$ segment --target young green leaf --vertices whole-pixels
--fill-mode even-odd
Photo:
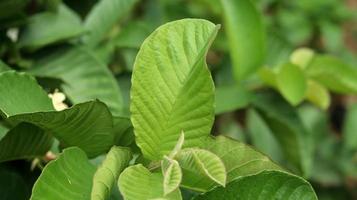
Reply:
[[[282,65],[277,74],[276,77],[277,86],[279,90],[287,101],[293,105],[297,105],[304,99],[307,87],[307,83],[304,72],[296,65],[289,63],[285,63],[287,64]]]
[[[301,69],[305,69],[309,64],[313,58],[315,53],[314,52],[314,51],[308,48],[300,48],[296,50],[290,55],[290,61],[291,63],[296,65],[300,67]]]
[[[205,61],[205,57],[209,47],[216,35],[219,27],[205,20],[195,19],[185,19],[168,23],[160,27],[145,40],[137,56],[135,63],[132,77],[131,100],[130,111],[137,143],[146,158],[153,160],[159,160],[173,149],[179,137],[182,130],[185,132],[185,147],[190,147],[194,146],[199,142],[200,138],[208,135],[213,124],[214,112],[214,87],[213,82]]]
[[[133,7],[138,0],[100,0],[93,8],[88,15],[85,20],[84,25],[88,32],[89,33],[83,36],[83,42],[90,46],[95,46],[107,35],[120,19],[124,17]]]
[[[163,188],[164,194],[165,196],[176,190],[179,186],[182,180],[182,171],[177,161],[170,158],[164,158],[164,160],[162,162],[163,182]]]
[[[261,17],[259,13],[250,0],[221,0],[223,9],[224,25],[229,42],[230,48],[230,54],[232,59],[235,78],[239,81],[250,75],[260,67],[262,66],[265,56],[265,33]]]
[[[132,166],[125,169],[122,173],[119,178],[118,186],[121,193],[125,200],[149,200],[158,199],[177,200],[181,200],[181,194],[179,189],[177,189],[166,196],[164,195],[163,186],[163,175],[160,173],[151,173],[150,171],[140,164],[138,165]]]
[[[84,32],[79,16],[63,4],[59,6],[58,12],[45,12],[37,14],[29,18],[29,22],[20,33],[18,43],[20,47],[24,47],[30,49],[37,49],[49,44],[65,40],[79,35]]]
[[[102,164],[99,167],[95,173],[93,179],[93,184],[91,194],[91,200],[106,200],[109,195],[113,187],[117,181],[121,172],[127,167],[132,157],[130,150],[127,148],[118,147],[114,146],[110,150]]]
[[[305,180],[297,176],[287,173],[279,171],[263,171],[263,172],[250,176],[246,176],[236,179],[228,184],[226,188],[218,187],[206,193],[193,198],[195,200],[215,200],[219,199],[230,200],[252,200],[263,199],[286,200],[317,200],[317,197],[313,189],[309,183]]]
[[[357,94],[357,69],[353,68],[337,58],[330,56],[320,56],[322,55],[314,57],[309,65],[306,70],[308,76],[314,79],[332,91],[345,94],[345,93],[349,94],[352,93]]]
[[[183,131],[182,131],[180,136],[175,146],[171,152],[170,153],[168,157],[171,158],[171,159],[175,157],[179,151],[181,151],[183,145],[185,140],[185,135]]]
[[[308,100],[320,108],[324,110],[325,110],[329,107],[330,103],[330,95],[328,91],[324,86],[317,82],[313,80],[308,80],[308,85],[306,93],[306,99]]]
[[[47,95],[36,82],[34,78],[26,74],[9,71],[0,74],[0,105],[0,109],[4,115],[9,120],[19,122],[26,122],[34,124],[44,129],[49,131],[61,142],[64,147],[73,146],[78,146],[84,150],[91,157],[97,156],[110,148],[114,142],[114,136],[111,132],[113,125],[111,114],[105,104],[99,101],[93,101],[75,105],[69,109],[61,111],[53,111],[52,103]]]
[[[1,139],[0,144],[0,162],[12,160],[21,159],[33,158],[37,156],[42,156],[46,154],[46,153],[51,147],[53,141],[53,137],[48,133],[38,127],[31,124],[21,123],[12,129]]]
[[[95,172],[95,167],[89,163],[85,153],[80,149],[76,147],[70,147],[72,148],[65,149],[61,155],[55,160],[46,165],[41,174],[34,185],[31,197],[31,200],[86,200],[90,199],[91,190],[92,186],[92,179]]]
[[[123,109],[123,102],[119,86],[111,73],[102,62],[96,59],[92,52],[85,48],[81,47],[69,48],[61,49],[41,60],[34,65],[37,66],[33,68],[28,72],[34,75],[40,77],[58,78],[64,81],[62,87],[64,92],[73,103],[81,103],[87,101],[98,99],[102,101],[107,105],[114,116],[122,115]]]
[[[224,164],[220,158],[216,155],[208,150],[200,149],[189,148],[181,150],[175,158],[179,163],[183,171],[183,176],[182,185],[189,188],[194,188],[203,187],[207,184],[210,185],[214,181],[220,185],[225,186],[227,177],[226,170]],[[200,182],[200,184],[196,183]]]

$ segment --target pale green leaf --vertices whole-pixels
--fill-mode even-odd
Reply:
[[[130,150],[126,148],[119,147],[113,146],[102,163],[99,167],[95,173],[93,179],[93,183],[91,195],[91,200],[106,200],[109,195],[113,187],[117,181],[121,172],[127,167],[132,157]]]
[[[20,33],[18,43],[20,47],[25,47],[31,49],[37,49],[49,44],[62,41],[79,35],[85,31],[81,23],[81,21],[78,15],[63,4],[58,7],[59,8],[58,12],[44,12],[34,15],[30,17],[28,23]]]
[[[212,152],[222,160],[226,169],[227,177],[226,183],[228,183],[235,179],[239,177],[255,174],[264,170],[282,170],[279,166],[272,161],[266,156],[255,150],[249,146],[245,144],[235,140],[223,136],[219,136],[214,138],[209,137],[203,142],[201,147],[211,152]],[[198,181],[194,184],[195,188],[190,188],[199,191],[207,191],[218,185],[213,183],[209,184],[205,183],[205,179]]]
[[[244,89],[245,88],[234,86],[222,86],[216,88],[215,99],[216,103],[215,114],[221,114],[227,112],[229,112],[246,107],[249,103],[252,97],[251,93]]]
[[[21,123],[12,129],[1,139],[0,144],[0,162],[19,159],[25,159],[32,158],[38,156],[44,156],[51,147],[53,140],[52,136],[41,129],[33,125],[25,123]]]
[[[174,158],[177,154],[180,150],[181,151],[183,145],[185,140],[185,135],[183,131],[182,131],[180,136],[175,146],[171,152],[170,153],[168,157],[170,158]]]
[[[301,173],[305,176],[309,176],[311,168],[313,152],[312,134],[308,131],[306,129],[294,108],[282,99],[275,94],[265,93],[259,93],[253,101],[252,100],[253,104],[262,115],[264,119],[269,126],[283,150],[286,157],[297,169]]]
[[[138,165],[132,166],[125,169],[121,174],[119,178],[118,186],[121,193],[126,200],[151,200],[155,199],[170,200],[181,200],[181,195],[180,190],[178,189],[171,193],[166,196],[164,195],[163,186],[163,175],[160,173],[151,173],[150,171],[140,164]]]
[[[190,147],[194,146],[199,142],[200,138],[209,134],[213,123],[214,115],[214,87],[213,82],[205,61],[205,57],[209,47],[216,35],[219,27],[205,20],[195,19],[184,19],[168,23],[160,27],[145,40],[137,56],[135,63],[132,77],[131,100],[130,111],[137,143],[146,158],[153,160],[159,160],[164,155],[168,154],[174,147],[176,142],[180,136],[181,131],[185,131],[185,147]]]
[[[297,176],[287,173],[279,171],[264,171],[254,175],[241,177],[233,181],[226,186],[226,188],[218,187],[206,193],[193,198],[195,200],[216,200],[220,199],[229,200],[255,200],[259,199],[263,200],[303,200],[317,200],[317,197],[313,189],[309,183],[305,180]]]
[[[179,186],[181,182],[182,178],[182,171],[177,161],[169,158],[162,160],[162,162],[163,180],[163,188],[164,194],[165,196],[176,190]],[[165,164],[163,163],[167,163],[167,167]]]
[[[261,16],[250,0],[221,0],[223,9],[224,24],[223,25],[226,31],[228,37],[230,48],[230,54],[232,59],[235,78],[239,81],[250,75],[260,67],[262,66],[265,56],[265,33],[262,21]]]
[[[122,97],[119,86],[112,74],[103,63],[96,59],[90,51],[82,47],[72,47],[74,48],[61,49],[36,63],[34,68],[28,72],[34,75],[41,77],[55,78],[62,79],[65,83],[61,86],[69,99],[74,103],[80,103],[91,100],[98,99],[102,101],[107,105],[114,116],[122,115],[123,109]]]
[[[329,92],[324,86],[317,82],[313,80],[308,80],[308,85],[306,93],[306,99],[308,100],[320,108],[325,110],[329,107],[330,103],[330,96]]]
[[[357,69],[353,68],[337,58],[330,56],[323,56],[319,55],[314,57],[309,65],[306,70],[308,76],[314,79],[332,91],[340,93],[347,94],[353,93],[356,94],[357,92]]]
[[[42,172],[40,176],[37,180],[33,188],[32,193],[31,200],[86,200],[90,199],[91,192],[92,186],[92,182],[93,176],[95,172],[95,167],[89,163],[85,153],[80,149],[76,147],[70,147],[72,148],[65,149],[61,155],[55,160],[46,165]]]
[[[286,100],[293,105],[297,105],[304,99],[307,87],[307,83],[304,72],[296,65],[290,63],[286,63],[281,66],[276,76],[276,80],[277,86],[279,90]]]
[[[107,35],[120,19],[124,17],[133,7],[137,0],[100,0],[93,8],[88,15],[85,20],[84,25],[88,32],[83,38],[84,43],[90,46],[94,46],[98,44]]]
[[[105,104],[99,101],[95,101],[78,104],[68,109],[61,111],[52,111],[52,103],[46,94],[36,82],[34,78],[26,74],[9,71],[0,74],[0,109],[5,116],[9,120],[17,122],[20,121],[34,124],[52,133],[61,143],[63,147],[74,146],[78,146],[84,150],[90,157],[96,156],[108,150],[114,143],[114,136],[111,132],[113,127],[112,117],[108,109]]]
[[[181,150],[175,158],[179,163],[183,171],[183,176],[182,185],[186,187],[191,188],[197,189],[206,185],[211,185],[213,181],[225,187],[227,175],[225,166],[221,159],[216,155],[208,150],[200,149],[189,148]]]
[[[301,69],[305,69],[309,64],[313,58],[315,54],[314,51],[308,48],[298,48],[300,49],[296,49],[290,56],[290,61],[291,63],[296,65],[300,67]]]

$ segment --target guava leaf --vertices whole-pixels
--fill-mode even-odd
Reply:
[[[37,49],[50,44],[68,39],[79,35],[85,31],[81,23],[81,19],[78,15],[63,4],[61,4],[57,12],[44,12],[34,15],[29,18],[28,23],[20,33],[19,36],[18,45],[21,47],[25,47],[29,49]]]
[[[118,186],[121,193],[125,200],[148,200],[152,199],[152,200],[156,199],[169,200],[181,200],[181,194],[179,189],[177,189],[166,196],[164,195],[163,182],[163,176],[160,171],[160,173],[152,173],[142,165],[141,164],[135,165],[127,168],[122,172],[119,178]]]
[[[264,171],[257,174],[248,176],[241,177],[229,183],[225,188],[221,187],[214,188],[214,189],[206,193],[193,198],[195,200],[215,200],[219,199],[232,200],[252,200],[263,199],[286,200],[298,200],[302,199],[307,200],[317,200],[317,197],[313,189],[309,183],[305,180],[299,177],[285,172],[277,171]]]
[[[84,26],[88,32],[87,34],[83,36],[83,42],[90,46],[94,46],[98,44],[107,35],[120,19],[124,17],[133,7],[138,0],[100,0],[93,8],[90,12],[86,18],[84,22]]]
[[[164,158],[164,160],[162,162],[163,181],[163,188],[164,194],[165,196],[170,193],[176,190],[179,186],[182,180],[182,171],[177,161],[169,158],[167,159]]]
[[[222,4],[224,21],[223,25],[225,28],[230,47],[230,53],[233,64],[234,75],[237,81],[239,81],[250,75],[260,67],[261,67],[265,58],[265,33],[261,17],[254,5],[250,0],[221,0]]]
[[[128,148],[124,148],[115,146],[111,148],[111,149],[106,156],[105,160],[103,162],[99,167],[95,173],[93,179],[93,183],[91,195],[91,200],[106,200],[109,195],[114,185],[116,185],[118,179],[120,174],[128,165],[132,157],[130,150]]]
[[[68,109],[61,111],[53,111],[52,103],[48,96],[37,83],[34,78],[26,74],[9,71],[0,74],[0,105],[0,109],[7,119],[16,122],[26,122],[34,124],[52,133],[61,143],[63,147],[74,146],[78,146],[84,150],[90,157],[96,156],[108,150],[114,143],[114,136],[111,132],[113,127],[113,123],[111,114],[105,104],[99,101],[95,101],[78,104]]]
[[[207,136],[211,129],[214,117],[214,87],[210,72],[205,61],[205,57],[209,47],[216,35],[219,27],[206,20],[194,19],[184,19],[165,24],[152,33],[144,42],[137,56],[134,67],[132,77],[131,100],[130,108],[132,121],[137,144],[141,149],[145,157],[154,160],[158,160],[171,151],[180,135],[181,131],[185,131],[185,147],[191,147],[197,145],[201,137]]]
[[[38,156],[42,156],[46,154],[46,153],[51,147],[53,141],[53,137],[40,128],[31,124],[25,123],[21,123],[12,129],[1,139],[0,144],[0,162],[12,160],[32,158]]]
[[[179,163],[183,171],[183,176],[182,185],[189,188],[196,188],[205,187],[205,185],[211,185],[213,181],[220,185],[225,186],[227,177],[226,169],[223,162],[218,156],[211,152],[207,150],[201,149],[188,148],[181,151],[179,153],[175,158]]]
[[[119,86],[112,74],[103,63],[96,59],[92,52],[83,47],[73,47],[71,48],[67,48],[61,49],[41,60],[36,63],[34,68],[33,68],[27,72],[39,77],[56,78],[64,81],[62,88],[65,93],[74,104],[97,99],[101,100],[107,105],[114,116],[122,115],[123,109],[123,102]]]
[[[55,160],[46,165],[42,172],[40,176],[37,180],[33,188],[31,199],[32,200],[86,200],[90,199],[91,192],[92,186],[92,182],[93,176],[95,172],[95,168],[88,160],[85,153],[80,149],[76,147],[70,147],[72,148],[65,149],[61,155]]]

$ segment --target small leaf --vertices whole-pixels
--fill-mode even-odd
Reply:
[[[279,171],[263,171],[263,172],[250,176],[246,176],[236,179],[228,184],[226,188],[218,187],[206,193],[193,198],[195,200],[215,200],[219,199],[230,200],[250,200],[263,199],[286,200],[286,199],[293,200],[317,200],[317,197],[313,189],[309,183],[305,180],[297,176],[287,173]]]
[[[277,74],[276,77],[277,86],[279,90],[284,97],[290,103],[293,105],[297,105],[304,99],[306,90],[307,88],[307,82],[304,73],[299,67],[295,65],[290,63],[285,63],[287,64],[282,65]]]
[[[19,46],[24,47],[31,49],[37,49],[42,47],[46,45],[65,40],[79,35],[84,32],[79,16],[63,4],[59,6],[58,12],[44,12],[31,16],[28,23],[20,33],[18,42]]]
[[[175,158],[179,163],[183,171],[183,176],[182,185],[189,187],[198,187],[195,185],[196,181],[202,179],[202,177],[207,177],[207,183],[211,183],[210,179],[224,187],[226,183],[226,178],[227,176],[225,167],[223,163],[219,157],[213,153],[207,150],[201,149],[195,149],[185,149],[180,152]]]
[[[76,147],[70,147],[72,148],[65,149],[61,155],[55,160],[46,165],[42,172],[40,176],[37,180],[33,188],[31,200],[86,200],[90,199],[91,190],[92,186],[92,179],[95,172],[95,167],[89,163],[85,153],[80,149]]]
[[[290,55],[290,61],[291,63],[296,65],[300,67],[301,69],[305,69],[309,64],[313,58],[315,54],[314,51],[308,48],[300,48],[296,50]]]
[[[84,25],[88,31],[87,35],[83,36],[84,43],[90,46],[94,46],[98,44],[107,35],[120,19],[124,17],[133,7],[137,0],[100,0],[93,8],[88,15],[85,20]]]
[[[322,109],[326,110],[329,107],[330,103],[330,95],[328,91],[324,86],[313,80],[308,80],[308,87],[306,93],[306,99]]]
[[[182,178],[182,172],[180,167],[177,161],[169,158],[166,159],[164,158],[162,166],[163,176],[164,176],[163,181],[163,188],[164,194],[165,196],[176,190],[179,186],[181,182]],[[167,166],[163,163],[168,163]]]
[[[131,99],[130,109],[131,113],[131,120],[133,124],[137,144],[141,149],[145,157],[152,160],[160,160],[163,156],[168,154],[174,147],[176,142],[180,136],[180,133],[183,129],[186,138],[184,147],[190,147],[195,146],[200,142],[200,138],[204,137],[209,134],[213,123],[214,115],[214,87],[212,78],[206,64],[205,59],[209,47],[216,35],[219,27],[206,20],[194,19],[184,19],[165,24],[157,29],[145,41],[141,47],[136,59],[132,76]]]
[[[175,157],[180,150],[181,152],[182,147],[184,143],[185,137],[184,132],[182,131],[180,136],[173,150],[170,152],[169,157],[170,159],[171,157],[171,159]]]
[[[238,82],[250,75],[260,67],[262,66],[265,56],[265,34],[261,16],[253,4],[250,0],[221,0],[223,9],[224,24],[230,47],[230,54],[232,59],[235,78]]]
[[[53,137],[49,133],[45,133],[42,129],[33,125],[25,123],[21,123],[12,129],[1,139],[0,144],[0,162],[19,159],[24,159],[33,158],[37,156],[42,156],[46,154],[46,153],[51,147],[53,141]]]
[[[150,171],[140,164],[139,165],[135,165],[127,168],[123,171],[119,178],[119,182],[118,183],[119,189],[125,200],[152,200],[154,199],[181,200],[181,194],[179,189],[177,189],[166,196],[164,195],[163,186],[163,175],[160,173],[151,173]]]
[[[102,163],[99,167],[95,173],[93,179],[93,183],[91,195],[91,200],[102,200],[107,199],[113,187],[117,181],[121,172],[127,167],[132,157],[130,150],[126,148],[119,147],[113,146]]]
[[[314,57],[309,65],[306,70],[308,76],[319,82],[330,90],[334,92],[345,94],[352,94],[350,93],[357,94],[357,70],[348,65],[342,61],[336,58],[331,56],[327,56],[320,55]]]

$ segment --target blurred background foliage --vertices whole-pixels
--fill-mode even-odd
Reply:
[[[303,176],[312,183],[320,199],[324,200],[357,199],[357,84],[357,0],[254,0],[255,6],[261,14],[266,34],[266,47],[265,66],[245,79],[236,80],[232,72],[234,67],[231,60],[230,42],[225,33],[226,29],[224,18],[225,12],[220,0],[128,0],[117,8],[111,1],[81,0],[1,0],[0,5],[0,69],[4,69],[8,66],[16,70],[27,71],[37,76],[40,84],[49,92],[60,89],[70,96],[66,103],[70,105],[92,97],[92,91],[109,90],[105,86],[91,83],[100,80],[96,75],[108,73],[95,67],[108,67],[115,78],[114,85],[109,86],[115,90],[119,85],[124,103],[104,99],[114,114],[129,116],[129,96],[131,71],[137,53],[143,40],[158,26],[170,21],[185,18],[203,18],[223,26],[208,55],[207,60],[216,85],[216,121],[212,134],[222,134],[248,143],[269,156],[275,161],[293,172]],[[30,193],[32,185],[41,170],[37,168],[30,170],[30,161],[14,161],[0,164],[0,188],[16,189],[12,194],[20,195],[15,199],[25,199]],[[0,123],[0,138],[6,134],[9,124]],[[63,83],[62,81],[83,87],[77,90]],[[238,31],[247,27],[236,24]],[[317,67],[305,67],[310,64]]]

